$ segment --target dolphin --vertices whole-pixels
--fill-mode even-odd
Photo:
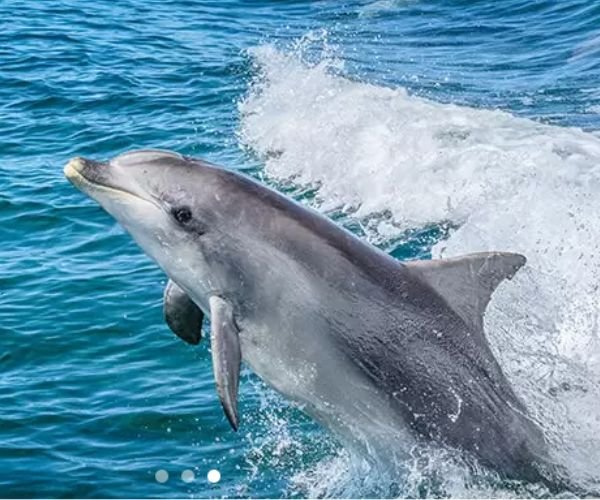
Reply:
[[[234,430],[240,426],[237,401],[242,359],[260,377],[351,446],[399,456],[417,442],[429,442],[457,450],[506,478],[542,480],[548,457],[545,438],[504,375],[485,338],[482,318],[493,291],[504,279],[510,278],[527,262],[523,255],[504,252],[483,252],[450,259],[401,262],[365,242],[326,217],[244,175],[194,158],[163,150],[129,151],[105,162],[75,157],[63,169],[72,184],[96,201],[121,224],[170,278],[164,296],[165,319],[172,331],[191,345],[200,342],[203,317],[210,317],[211,353],[217,392],[225,414]]]

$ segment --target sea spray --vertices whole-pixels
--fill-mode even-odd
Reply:
[[[315,187],[315,203],[322,211],[345,210],[357,221],[382,213],[378,242],[400,237],[405,231],[435,225],[453,226],[431,249],[434,258],[488,250],[516,251],[527,255],[529,265],[510,282],[503,283],[494,295],[485,317],[487,337],[502,366],[537,422],[542,426],[551,445],[552,454],[584,488],[598,487],[597,464],[600,460],[600,415],[597,404],[600,397],[600,137],[578,129],[547,125],[502,111],[438,103],[410,95],[405,89],[382,87],[342,76],[339,61],[330,55],[307,63],[301,46],[287,52],[268,44],[250,51],[257,71],[247,96],[240,103],[240,141],[264,161],[266,174],[276,181]]]

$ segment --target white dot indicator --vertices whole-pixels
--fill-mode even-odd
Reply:
[[[208,472],[207,477],[208,481],[213,484],[215,484],[219,482],[221,478],[221,475],[219,471],[215,469],[213,469]]]
[[[155,474],[155,480],[160,483],[164,483],[168,481],[169,477],[169,475],[167,471],[162,469],[158,470]]]
[[[189,470],[184,470],[181,475],[181,477],[182,481],[186,483],[190,483],[194,481],[195,477],[195,475],[193,471],[188,469]]]

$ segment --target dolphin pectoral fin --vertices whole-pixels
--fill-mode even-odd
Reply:
[[[204,315],[202,311],[176,283],[170,280],[164,290],[163,303],[163,309],[165,321],[171,330],[179,337],[187,343],[195,345],[199,343],[202,337],[201,328]]]
[[[237,401],[241,361],[241,350],[239,338],[239,331],[234,320],[232,306],[219,296],[213,296],[209,299],[211,320],[211,338],[213,369],[217,388],[217,392],[226,416],[234,430],[238,430],[238,416]]]
[[[447,259],[420,261],[406,263],[407,267],[415,272],[440,294],[465,322],[476,330],[483,332],[483,314],[494,290],[506,278],[510,279],[526,263],[526,258],[520,254],[501,252],[484,252]]]

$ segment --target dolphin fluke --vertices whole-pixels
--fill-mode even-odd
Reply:
[[[526,262],[526,258],[520,254],[504,252],[483,252],[447,259],[418,261],[406,263],[407,267],[415,272],[444,298],[450,307],[455,310],[464,321],[478,332],[483,332],[483,316],[492,294],[498,285],[505,279],[510,279]]]

